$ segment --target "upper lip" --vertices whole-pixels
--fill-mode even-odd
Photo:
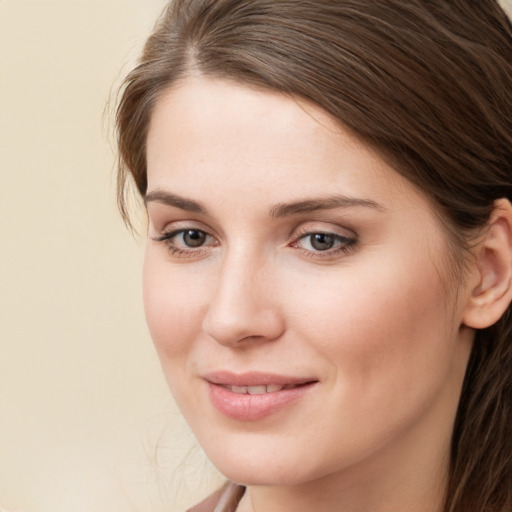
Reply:
[[[279,374],[259,372],[255,371],[242,373],[235,373],[228,371],[215,371],[204,375],[203,378],[210,383],[225,386],[248,386],[291,385],[296,385],[317,382],[318,379],[307,377],[288,376]]]

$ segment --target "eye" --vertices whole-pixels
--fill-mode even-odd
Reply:
[[[200,256],[204,250],[208,249],[208,247],[217,245],[215,238],[203,230],[192,228],[187,229],[176,229],[162,234],[162,235],[153,239],[158,242],[163,242],[167,245],[168,249],[173,256],[183,257],[192,256]]]
[[[309,240],[309,243],[313,249],[320,251],[325,251],[333,248],[337,240],[335,236],[331,234],[323,233],[316,233],[314,234],[308,235],[305,238]]]
[[[193,248],[202,246],[206,242],[208,235],[204,231],[193,229],[189,230],[183,230],[180,234],[175,236],[180,236],[183,242],[187,247],[191,247]]]
[[[349,237],[334,233],[326,232],[309,232],[301,235],[291,246],[301,249],[310,253],[314,256],[319,256],[319,253],[325,253],[324,256],[335,255],[340,252],[347,252],[354,247],[357,241],[356,237]]]

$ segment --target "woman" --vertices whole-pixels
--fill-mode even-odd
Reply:
[[[512,508],[512,343],[509,307],[512,296],[512,208],[510,203],[512,167],[512,27],[496,1],[399,0],[177,0],[170,4],[147,42],[138,66],[126,79],[117,116],[120,152],[119,201],[126,219],[126,180],[133,179],[148,211],[148,237],[144,271],[144,297],[147,321],[169,385],[184,415],[208,456],[231,483],[194,509],[204,511],[510,512]]]

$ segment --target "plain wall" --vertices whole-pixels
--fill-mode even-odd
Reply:
[[[115,206],[113,168],[115,159],[109,143],[109,118],[102,120],[110,90],[130,67],[163,4],[162,0],[0,0],[0,299],[0,507],[27,512],[56,512],[179,511],[219,481],[204,465],[204,461],[170,399],[144,323],[140,287],[142,241],[133,238],[123,226]]]

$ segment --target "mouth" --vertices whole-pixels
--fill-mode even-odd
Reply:
[[[232,392],[238,394],[259,395],[279,392],[280,391],[294,389],[309,384],[309,381],[301,384],[293,384],[277,385],[279,384],[261,385],[244,386],[230,385],[232,386],[227,385],[221,386]]]
[[[254,373],[236,374],[228,372],[214,372],[203,377],[208,385],[211,403],[220,413],[229,418],[240,421],[257,421],[274,414],[297,402],[308,395],[315,387],[319,383],[318,379],[286,376],[273,374]]]

